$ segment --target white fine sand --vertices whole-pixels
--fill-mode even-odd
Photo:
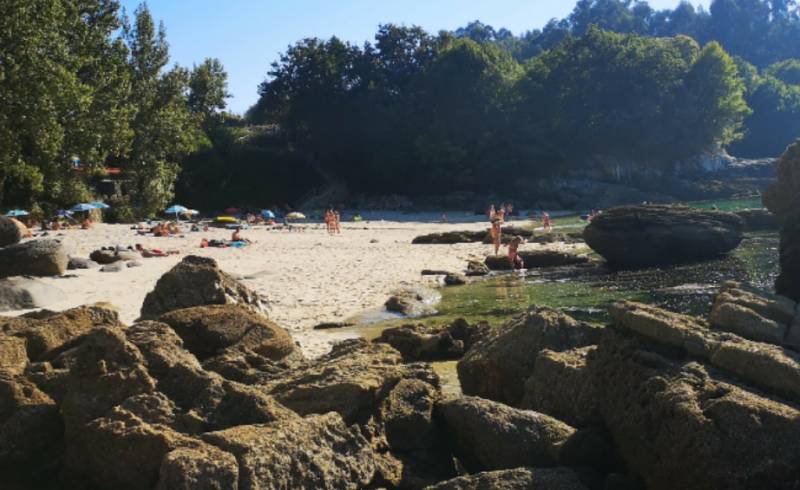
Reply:
[[[410,245],[416,235],[450,230],[487,228],[486,223],[466,216],[458,223],[439,224],[433,215],[385,215],[396,221],[371,220],[360,223],[344,223],[341,235],[329,236],[320,224],[308,224],[302,233],[255,228],[242,231],[243,236],[256,242],[245,248],[199,248],[201,238],[230,239],[231,231],[213,228],[207,232],[187,232],[182,236],[166,238],[139,236],[127,225],[98,225],[89,231],[75,230],[53,233],[48,237],[62,240],[71,256],[86,257],[101,246],[141,244],[146,247],[180,251],[180,255],[163,258],[141,259],[142,267],[127,268],[119,272],[101,272],[97,269],[68,271],[67,277],[41,279],[65,292],[66,300],[48,305],[47,309],[60,310],[95,302],[110,302],[118,308],[123,321],[130,324],[138,317],[143,300],[160,276],[186,255],[193,254],[215,258],[223,270],[241,278],[244,284],[263,295],[268,301],[270,318],[290,331],[307,356],[318,356],[328,351],[332,342],[353,334],[333,331],[316,331],[311,328],[322,322],[345,320],[365,310],[380,308],[392,291],[400,287],[438,280],[420,275],[422,269],[462,271],[470,258],[482,258],[491,251],[491,246],[479,244],[433,245]],[[523,248],[537,248],[534,243]],[[4,313],[15,315],[22,311]]]

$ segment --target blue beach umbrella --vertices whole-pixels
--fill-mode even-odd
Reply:
[[[7,218],[8,217],[18,217],[27,216],[29,213],[27,211],[18,209],[14,209],[6,213]]]
[[[57,217],[68,217],[72,216],[72,212],[68,210],[58,210],[56,214]]]
[[[88,203],[98,209],[107,209],[112,207],[108,205],[101,201],[91,201],[93,202]]]
[[[94,209],[96,209],[96,207],[91,204],[87,203],[80,203],[73,206],[70,210],[70,211],[75,212],[85,212],[90,211]]]
[[[262,217],[269,219],[273,219],[276,217],[275,213],[270,210],[262,210],[261,213]]]
[[[176,204],[167,208],[167,209],[163,212],[172,214],[174,213],[176,217],[176,220],[178,220],[178,216],[179,214],[187,212],[189,209],[181,205]]]

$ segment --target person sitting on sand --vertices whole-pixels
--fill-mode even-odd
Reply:
[[[83,220],[80,225],[80,228],[84,230],[88,230],[92,228],[92,221],[88,218],[87,218]]]
[[[241,225],[234,230],[231,239],[232,242],[237,242],[252,243],[249,239],[243,238],[241,234]]]
[[[523,241],[521,236],[517,235],[512,238],[508,245],[509,250],[508,257],[510,264],[513,269],[524,269],[524,262],[518,254],[518,250],[519,246]]]
[[[62,229],[62,226],[60,221],[59,220],[55,220],[52,225],[51,229],[54,231],[58,231]]]

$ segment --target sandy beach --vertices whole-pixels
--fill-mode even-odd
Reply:
[[[481,244],[432,245],[410,245],[416,235],[450,230],[486,228],[482,218],[464,215],[457,223],[436,223],[434,215],[387,215],[389,220],[371,220],[358,223],[344,223],[341,235],[329,236],[321,224],[306,224],[304,232],[275,231],[259,228],[244,230],[243,235],[255,243],[245,248],[199,248],[201,238],[230,239],[230,231],[212,228],[207,232],[187,232],[180,236],[162,238],[139,236],[127,225],[98,224],[91,230],[70,230],[50,235],[63,241],[71,256],[86,257],[101,246],[141,244],[146,247],[180,251],[179,255],[141,260],[142,267],[127,268],[120,272],[101,272],[97,269],[69,271],[66,277],[41,279],[65,292],[66,300],[49,305],[48,309],[59,310],[94,302],[109,302],[118,307],[123,321],[129,324],[138,318],[141,304],[160,276],[186,255],[193,254],[211,257],[217,260],[221,268],[264,296],[268,300],[270,318],[289,330],[307,356],[318,356],[328,351],[332,342],[353,334],[333,331],[315,331],[312,327],[322,322],[342,321],[366,310],[380,308],[393,290],[403,286],[423,283],[436,284],[437,278],[420,276],[423,269],[462,271],[470,258],[481,259],[492,250],[490,246]],[[527,243],[523,248],[535,249],[541,245]]]

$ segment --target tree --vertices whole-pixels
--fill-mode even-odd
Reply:
[[[222,111],[226,108],[226,99],[231,96],[227,91],[227,73],[219,59],[213,58],[207,58],[202,64],[194,66],[189,79],[189,88],[188,103],[190,110],[202,117],[202,126],[209,138],[213,139],[223,123]]]
[[[174,183],[179,172],[181,159],[199,148],[204,139],[199,125],[201,117],[190,111],[186,94],[189,86],[189,74],[187,70],[177,67],[164,71],[169,59],[165,30],[162,24],[156,32],[155,24],[147,7],[143,5],[136,10],[134,26],[127,23],[124,28],[130,52],[129,64],[132,82],[130,103],[137,109],[131,125],[134,132],[131,150],[125,162],[125,168],[132,180],[134,201],[142,215],[147,216],[161,211],[172,198]]]
[[[71,204],[90,195],[85,179],[110,157],[126,152],[131,136],[127,123],[130,112],[125,95],[129,87],[127,73],[124,67],[125,47],[113,37],[118,25],[118,2],[107,0],[56,1],[40,0],[4,0],[0,27],[0,98],[3,108],[0,121],[0,204],[29,205],[41,197],[56,204]],[[72,157],[78,157],[83,165],[83,172],[77,174],[72,167]]]

